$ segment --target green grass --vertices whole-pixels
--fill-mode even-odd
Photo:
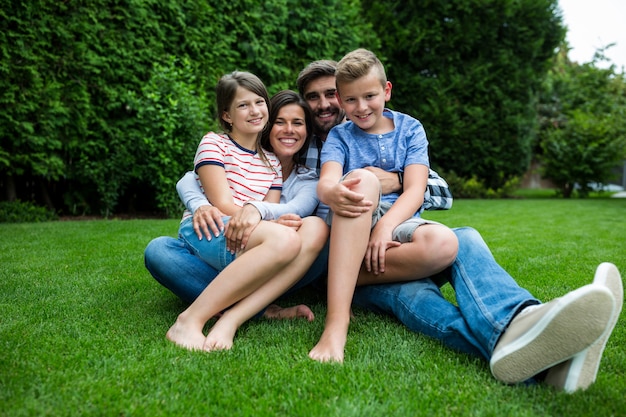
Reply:
[[[152,279],[143,266],[143,249],[152,237],[176,234],[177,220],[105,220],[0,225],[0,416],[210,416],[439,416],[443,415],[514,416],[597,416],[626,415],[626,354],[626,326],[621,318],[606,348],[598,380],[587,391],[568,395],[545,386],[506,386],[493,379],[485,362],[447,349],[435,341],[409,331],[392,319],[357,310],[349,335],[345,365],[318,364],[306,356],[321,334],[325,309],[322,298],[308,298],[317,316],[315,322],[255,320],[244,325],[237,335],[234,348],[228,352],[201,353],[178,348],[164,339],[165,332],[185,305]],[[598,263],[606,260],[616,264],[624,276],[626,269],[626,199],[559,200],[555,199],[457,200],[452,210],[426,214],[453,227],[470,225],[481,232],[501,264],[539,299],[549,300],[590,281]],[[307,293],[285,300],[284,305],[303,301]]]

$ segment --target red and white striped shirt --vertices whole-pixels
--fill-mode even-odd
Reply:
[[[233,196],[234,204],[241,207],[249,200],[262,201],[270,190],[282,190],[282,175],[280,161],[272,152],[264,151],[271,167],[267,165],[256,151],[243,148],[225,134],[217,134],[209,131],[202,139],[198,147],[194,160],[194,166],[196,173],[200,166],[209,164],[222,166],[226,173],[226,177]],[[196,179],[202,189],[198,174],[196,174]]]

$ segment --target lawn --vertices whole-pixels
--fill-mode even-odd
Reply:
[[[586,391],[568,395],[545,386],[506,386],[493,379],[485,362],[445,348],[435,341],[407,330],[393,319],[356,309],[343,365],[315,363],[306,356],[321,334],[325,311],[324,298],[305,291],[281,302],[285,305],[308,301],[317,316],[315,322],[255,320],[244,325],[237,335],[234,348],[227,352],[189,352],[166,341],[165,332],[185,305],[151,278],[143,265],[143,248],[155,236],[176,234],[178,220],[95,220],[0,225],[0,416],[15,416],[444,416],[448,415],[505,416],[626,416],[626,323],[622,316],[607,346],[597,382]],[[540,199],[502,200],[456,200],[451,211],[429,212],[425,215],[454,227],[470,225],[480,231],[500,263],[525,287],[545,302],[591,281],[596,265],[605,260],[615,263],[626,276],[626,199],[605,199],[578,200]],[[453,297],[448,285],[445,294]]]

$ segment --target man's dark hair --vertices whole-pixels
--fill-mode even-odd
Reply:
[[[306,86],[313,80],[325,76],[335,76],[335,73],[337,62],[332,60],[319,60],[311,63],[304,68],[299,74],[296,82],[298,90],[301,96],[303,96]]]

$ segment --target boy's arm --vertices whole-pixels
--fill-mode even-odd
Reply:
[[[343,169],[340,163],[333,161],[327,161],[322,166],[317,191],[321,201],[330,207],[334,214],[346,217],[356,217],[369,210],[372,204],[370,200],[365,200],[363,194],[353,192],[349,187],[359,179],[348,179],[340,182],[343,173]]]
[[[385,215],[379,221],[376,226],[388,228],[392,230],[402,222],[412,217],[418,212],[424,201],[424,189],[425,191],[428,175],[428,166],[419,164],[406,165],[404,173],[403,191]]]

